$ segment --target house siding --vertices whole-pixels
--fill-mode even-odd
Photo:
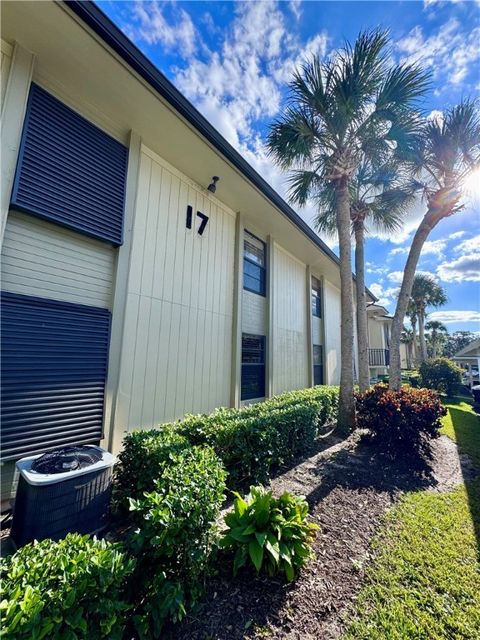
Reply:
[[[324,307],[327,311],[325,318],[325,359],[328,384],[339,384],[340,380],[341,356],[341,305],[340,290],[328,281],[324,281]]]
[[[272,338],[273,360],[273,393],[277,394],[287,390],[303,388],[307,386],[309,378],[308,373],[309,361],[308,356],[306,286],[306,266],[275,243],[274,247],[273,274],[273,315]]]

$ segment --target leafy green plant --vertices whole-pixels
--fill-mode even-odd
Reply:
[[[47,540],[26,545],[11,556],[0,560],[0,572],[2,584],[1,621],[1,638],[20,640],[39,640],[46,638],[73,640],[87,639],[92,640],[107,638],[114,640],[122,637],[128,605],[123,598],[124,582],[134,569],[134,561],[127,558],[118,545],[76,534],[68,534],[65,539],[58,542]]]
[[[378,384],[365,393],[356,395],[357,409],[357,423],[360,428],[368,430],[370,440],[391,458],[407,456],[416,457],[429,456],[431,440],[438,437],[441,426],[441,419],[446,413],[436,392],[427,389],[404,386],[398,391],[390,390],[387,385]]]
[[[158,637],[166,620],[176,621],[181,619],[202,593],[204,577],[208,567],[212,546],[217,536],[216,521],[224,498],[225,482],[225,472],[219,459],[211,448],[203,446],[190,448],[171,455],[169,464],[164,466],[162,474],[156,481],[154,490],[146,493],[141,499],[130,499],[132,521],[136,527],[129,542],[129,547],[137,559],[136,571],[131,582],[131,599],[136,603],[132,622],[135,629],[135,637],[144,638]]]
[[[251,487],[249,495],[244,500],[238,493],[234,493],[235,497],[233,511],[226,515],[225,520],[228,528],[220,542],[221,546],[236,551],[233,565],[234,575],[242,567],[250,563],[254,565],[257,572],[264,570],[270,575],[284,574],[288,581],[292,581],[298,571],[312,555],[311,545],[315,531],[319,528],[315,523],[307,523],[308,505],[304,497],[296,496],[286,492],[279,498],[274,498],[272,492],[259,487]]]
[[[170,463],[176,454],[189,446],[188,441],[176,430],[175,425],[165,424],[158,429],[133,431],[125,436],[123,447],[118,457],[119,461],[115,468],[115,478],[113,494],[113,505],[120,510],[128,510],[129,506],[128,498],[141,498],[145,491],[152,491],[156,480],[162,473],[165,465]]]
[[[431,361],[427,361],[422,363],[419,370],[421,383],[422,386],[430,389],[434,389],[449,396],[453,396],[461,383],[462,370],[450,360],[442,357]]]

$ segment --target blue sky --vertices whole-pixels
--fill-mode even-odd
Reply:
[[[328,55],[346,39],[353,40],[360,30],[378,26],[390,29],[392,40],[392,58],[396,60],[420,60],[433,71],[433,87],[422,106],[426,116],[437,117],[444,108],[457,102],[464,96],[480,96],[480,0],[351,2],[254,1],[248,2],[145,2],[106,0],[97,3],[109,16],[235,147],[281,194],[285,196],[285,176],[267,158],[264,142],[269,122],[281,111],[291,71],[309,54]],[[471,185],[464,210],[441,223],[432,233],[422,253],[419,269],[434,274],[448,292],[449,304],[429,316],[446,323],[451,332],[457,329],[480,330],[480,173],[478,183]],[[391,238],[381,238],[371,234],[366,246],[367,282],[370,288],[390,310],[394,311],[396,293],[412,235],[424,211],[424,205],[419,202],[405,222],[404,231]],[[315,210],[307,206],[300,214],[310,224]],[[326,240],[335,251],[335,240]]]

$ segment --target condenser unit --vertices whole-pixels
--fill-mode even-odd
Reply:
[[[63,538],[69,532],[96,534],[106,526],[111,490],[112,470],[116,460],[113,455],[97,446],[85,445],[64,447],[44,454],[21,459],[17,464],[20,475],[15,502],[11,535],[18,548],[31,541],[49,538],[56,540]]]

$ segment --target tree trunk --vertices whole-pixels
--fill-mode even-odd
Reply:
[[[413,340],[412,344],[413,356],[414,367],[418,367],[418,352],[417,333],[417,329],[416,327],[417,323],[416,319],[411,321],[413,334]]]
[[[362,221],[355,224],[355,261],[356,283],[356,307],[357,329],[357,337],[359,368],[359,388],[361,393],[365,392],[369,387],[370,374],[369,372],[367,311],[366,300],[365,283],[364,238],[364,225]]]
[[[354,394],[353,363],[354,330],[353,293],[351,255],[350,212],[348,183],[347,179],[341,179],[335,184],[336,194],[336,219],[339,242],[341,293],[341,364],[339,404],[337,425],[340,431],[348,432],[355,428],[355,413]]]
[[[434,359],[434,361],[437,357],[437,340],[436,336],[431,337],[433,338],[431,342],[432,344],[432,359]]]
[[[432,223],[431,218],[430,211],[428,211],[419,226],[414,236],[405,267],[403,280],[397,302],[396,310],[392,324],[392,328],[390,348],[390,360],[389,383],[391,389],[399,391],[401,384],[400,340],[404,320],[411,293],[415,273],[422,248],[427,237],[438,221]]]
[[[419,310],[418,317],[419,331],[420,353],[420,363],[426,362],[427,357],[427,348],[425,334],[425,315],[423,310]]]

